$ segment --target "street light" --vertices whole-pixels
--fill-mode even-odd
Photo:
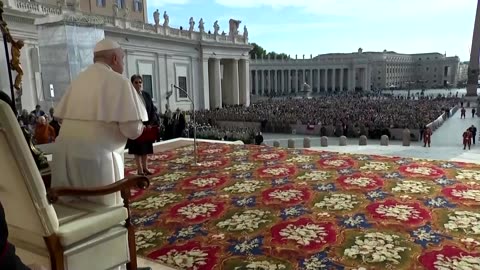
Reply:
[[[167,92],[167,96],[171,96],[173,92],[173,88],[177,89],[185,94],[192,104],[193,116],[194,134],[194,161],[195,165],[198,165],[197,149],[196,134],[196,129],[195,110],[195,103],[194,101],[186,90],[180,87],[173,84],[171,84],[172,90],[169,92]]]

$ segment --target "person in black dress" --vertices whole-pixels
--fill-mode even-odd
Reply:
[[[126,147],[128,149],[128,153],[134,155],[137,168],[138,175],[151,175],[152,173],[148,170],[147,163],[147,155],[153,153],[153,142],[141,142],[137,140],[130,140],[130,138],[127,142]],[[140,93],[145,105],[149,120],[143,124],[147,126],[159,126],[159,121],[156,113],[156,109],[153,103],[151,96],[146,92],[141,90],[142,88],[142,77],[139,75],[134,75],[131,77],[131,81],[135,89]]]

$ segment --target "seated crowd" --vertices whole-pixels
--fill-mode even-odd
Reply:
[[[447,110],[459,103],[459,99],[440,97],[433,98],[411,99],[393,97],[349,95],[338,95],[321,97],[294,99],[290,98],[284,99],[271,99],[258,102],[248,107],[238,106],[229,106],[221,109],[197,111],[197,121],[212,123],[219,121],[260,122],[263,129],[267,126],[274,127],[274,131],[291,132],[289,128],[292,124],[315,125],[339,127],[353,127],[349,129],[383,130],[391,128],[403,128],[418,129],[435,120]]]
[[[247,128],[231,127],[228,128],[226,127],[213,126],[209,124],[200,124],[200,122],[197,126],[197,138],[202,139],[218,140],[231,141],[242,141],[246,144],[255,144],[255,137],[259,131],[257,130]],[[188,137],[193,138],[194,125],[190,122],[187,127],[188,132]]]

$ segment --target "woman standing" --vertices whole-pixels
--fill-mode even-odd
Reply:
[[[131,140],[129,139],[126,144],[126,148],[128,148],[128,153],[134,155],[137,168],[137,175],[151,175],[152,173],[148,170],[147,165],[147,155],[153,153],[153,142],[146,142],[135,140]],[[157,114],[155,113],[156,109],[153,103],[151,96],[146,92],[142,91],[142,77],[139,75],[134,75],[131,77],[131,81],[135,89],[140,95],[145,105],[149,120],[143,124],[146,126],[159,126]]]

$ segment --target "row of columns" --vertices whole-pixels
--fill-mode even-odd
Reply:
[[[249,61],[245,59],[222,59],[214,58],[212,59],[205,59],[203,65],[203,74],[204,102],[205,108],[215,109],[216,108],[221,108],[225,105],[241,105],[250,106],[250,83]]]
[[[252,79],[251,84],[252,93],[258,95],[263,95],[272,93],[281,94],[297,93],[303,90],[303,84],[306,83],[312,87],[312,91],[316,92],[325,91],[346,90],[353,91],[356,87],[360,87],[364,90],[370,90],[370,74],[369,69],[366,65],[365,67],[347,68],[315,69],[296,69],[292,70],[288,69],[273,69],[251,70]]]

